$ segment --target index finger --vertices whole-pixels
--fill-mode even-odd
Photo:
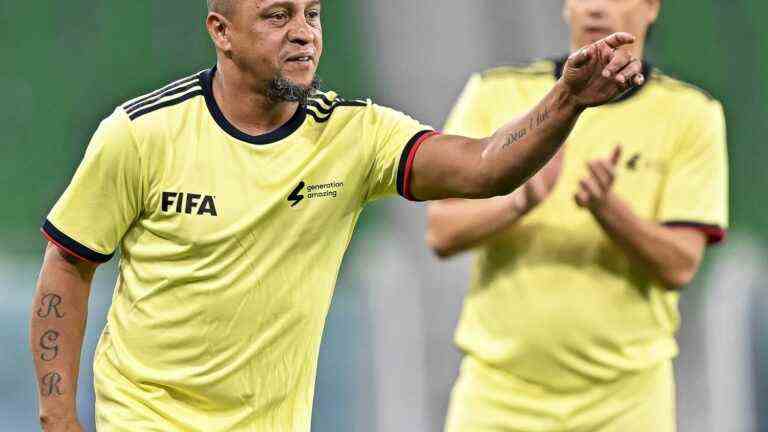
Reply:
[[[612,155],[610,160],[613,166],[617,165],[621,157],[622,153],[622,147],[621,145],[617,145],[613,151]]]
[[[609,46],[614,49],[616,49],[622,46],[634,43],[636,39],[633,35],[623,32],[619,32],[610,35],[602,40]]]

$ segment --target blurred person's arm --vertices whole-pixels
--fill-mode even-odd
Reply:
[[[707,242],[706,234],[693,228],[670,227],[654,222],[645,220],[636,215],[624,201],[614,194],[608,194],[603,205],[591,210],[596,219],[610,238],[624,250],[635,261],[640,264],[667,288],[673,290],[680,289],[691,282],[699,269]]]
[[[563,76],[538,105],[522,117],[505,125],[490,137],[480,139],[451,135],[433,136],[421,142],[412,150],[413,160],[409,161],[410,175],[406,190],[406,197],[422,200],[433,200],[449,198],[487,198],[507,194],[521,185],[542,167],[557,152],[581,114],[586,108],[599,105],[612,100],[634,84],[642,84],[641,63],[623,51],[614,49],[633,42],[634,38],[627,34],[614,34],[572,55],[565,66]]]
[[[615,169],[620,157],[620,147],[608,158],[588,162],[589,175],[580,181],[580,189],[574,197],[579,206],[590,211],[606,233],[632,260],[643,268],[670,290],[676,290],[690,283],[699,268],[707,242],[707,235],[699,230],[692,228],[666,226],[655,221],[648,221],[638,216],[623,199],[617,196],[612,189],[616,174]]]
[[[97,265],[74,256],[62,249],[49,243],[47,247],[32,306],[30,328],[30,345],[36,369],[39,407],[39,419],[43,431],[83,431],[77,419],[76,396],[82,345],[86,323],[88,301],[93,276]]]
[[[508,195],[482,200],[472,200],[452,199],[433,202],[428,205],[428,228],[426,237],[427,245],[442,259],[478,246],[511,227],[545,199],[555,186],[561,169],[563,153],[561,150],[544,168],[520,188]]]

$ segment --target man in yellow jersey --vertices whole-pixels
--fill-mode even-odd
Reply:
[[[704,92],[644,65],[647,82],[610,104],[584,114],[559,154],[536,176],[510,195],[486,200],[448,200],[430,205],[428,242],[439,255],[448,256],[479,245],[478,258],[455,338],[465,357],[453,392],[446,425],[447,432],[535,431],[668,432],[675,430],[674,384],[671,361],[678,352],[674,336],[680,322],[677,307],[679,292],[696,274],[706,245],[722,240],[727,226],[727,164],[724,117],[721,105]],[[478,137],[487,135],[509,118],[524,113],[562,77],[565,59],[535,62],[527,66],[498,68],[472,77],[448,121],[446,132]],[[627,31],[639,36],[632,48],[633,55],[641,59],[646,33],[659,14],[660,0],[566,0],[563,6],[574,49],[587,45],[614,31]]]
[[[315,72],[323,50],[320,0],[210,0],[206,25],[217,51],[217,65],[121,105],[99,126],[69,187],[50,212],[42,229],[49,242],[33,303],[30,338],[39,382],[40,416],[45,431],[82,430],[76,418],[75,390],[89,289],[96,264],[109,260],[118,246],[123,250],[112,304],[95,358],[96,420],[99,431],[309,431],[319,344],[338,270],[363,205],[396,192],[410,200],[495,196],[517,188],[555,153],[585,108],[602,104],[643,81],[640,62],[619,48],[635,40],[630,34],[613,34],[570,57],[560,81],[530,114],[483,139],[441,135],[405,115],[366,101],[349,101],[317,90]]]

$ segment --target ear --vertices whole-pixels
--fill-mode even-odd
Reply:
[[[661,0],[646,0],[649,7],[648,20],[647,24],[650,26],[656,22],[659,16],[661,8]]]
[[[209,34],[217,49],[225,53],[231,51],[230,31],[231,27],[231,23],[221,14],[214,12],[210,12],[207,17],[206,22],[206,27]]]

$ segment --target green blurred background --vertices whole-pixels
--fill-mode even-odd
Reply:
[[[0,123],[3,129],[3,157],[0,161],[0,193],[3,198],[0,225],[1,248],[15,253],[39,251],[41,243],[36,232],[39,222],[66,185],[96,125],[120,102],[157,87],[173,78],[212,65],[213,51],[203,25],[203,2],[165,1],[116,2],[75,0],[66,2],[1,2],[0,47],[6,58],[0,76],[6,103],[0,105]],[[712,1],[700,0],[695,2],[665,1],[662,17],[651,42],[650,58],[667,72],[704,87],[726,105],[729,129],[732,191],[732,217],[734,227],[768,236],[768,214],[764,211],[768,181],[763,168],[768,155],[766,113],[768,109],[768,34],[760,25],[768,13],[768,2],[753,0]],[[326,1],[324,15],[326,50],[320,73],[328,87],[350,96],[370,96],[376,77],[376,54],[360,49],[367,31],[360,10],[361,1]]]
[[[67,184],[96,125],[121,102],[213,64],[214,54],[203,26],[204,1],[138,1],[72,0],[65,2],[1,2],[0,50],[5,55],[0,77],[5,103],[0,104],[0,127],[3,132],[0,165],[0,341],[5,348],[0,354],[0,406],[1,430],[35,430],[36,416],[31,360],[26,343],[29,306],[44,244],[38,231],[42,219]],[[651,42],[650,59],[665,71],[707,89],[725,104],[728,119],[731,178],[731,233],[764,242],[768,233],[766,163],[768,159],[768,35],[762,22],[768,15],[768,2],[761,0],[664,1],[662,17]],[[321,355],[314,429],[320,431],[364,430],[376,413],[370,406],[375,402],[364,390],[374,374],[371,355],[365,342],[371,323],[360,306],[359,273],[345,271],[336,294]],[[376,37],[372,29],[372,0],[329,0],[324,3],[325,53],[320,72],[326,86],[348,97],[379,96],[388,101],[387,88],[408,83],[381,83],[377,46],[381,41],[381,23]],[[377,207],[367,212],[344,269],[365,264],[365,243],[370,233],[388,225],[386,208]],[[88,332],[91,345],[102,326],[114,276],[111,266],[99,272],[101,291],[94,294]],[[761,414],[768,413],[765,368],[758,366]],[[90,387],[86,373],[81,389],[83,405],[88,405]],[[753,342],[759,358],[764,360],[764,339]],[[451,8],[451,2],[428,0],[437,9]],[[396,33],[383,42],[397,45]],[[442,90],[457,96],[459,87]],[[93,407],[80,407],[87,418]],[[763,430],[768,430],[768,418],[762,419]],[[474,69],[485,69],[489,64],[478,64]],[[91,364],[87,353],[83,365]],[[472,26],[459,30],[473,32]],[[756,330],[758,339],[766,334]]]

